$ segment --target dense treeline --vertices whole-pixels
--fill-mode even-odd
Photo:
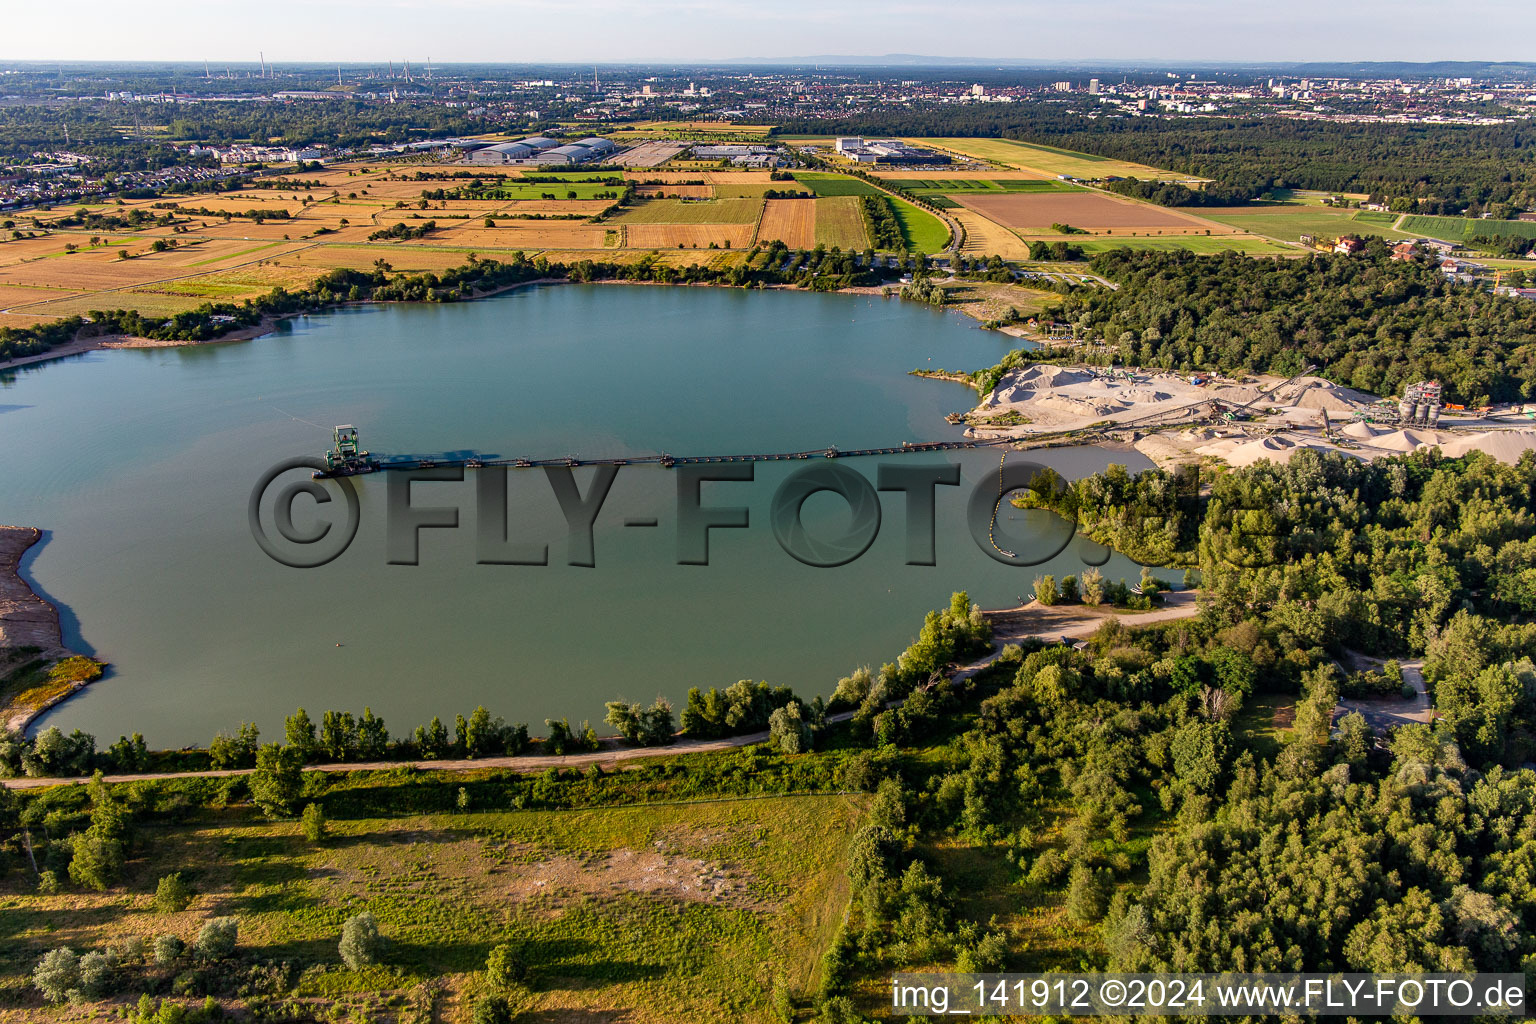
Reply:
[[[1119,362],[1166,369],[1294,374],[1310,363],[1334,382],[1388,396],[1417,380],[1434,379],[1444,382],[1450,400],[1475,405],[1536,397],[1536,304],[1449,282],[1428,261],[1393,261],[1386,243],[1370,239],[1364,252],[1351,257],[1319,255],[1296,260],[1255,260],[1234,254],[1199,256],[1181,252],[1114,250],[1093,257],[1092,270],[1121,285],[1119,289],[1076,289],[1048,313],[1072,325],[1076,338],[1105,345],[1099,352],[1063,349],[1020,357]]]
[[[1193,206],[1221,207],[1242,205],[1265,194],[1269,189],[1254,185],[1227,185],[1217,182],[1197,190],[1175,182],[1150,181],[1131,178],[1108,182],[1103,187],[1115,193],[1172,207]]]

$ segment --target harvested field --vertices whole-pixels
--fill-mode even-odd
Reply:
[[[1093,193],[1048,193],[1044,194],[1015,194],[959,195],[955,197],[960,203],[1005,227],[1029,234],[1050,233],[1052,224],[1060,223],[1095,234],[1110,231],[1161,231],[1165,233],[1203,233],[1214,225],[1197,218],[1147,204],[1124,201]]]
[[[509,219],[498,223],[496,227],[488,229],[475,222],[458,230],[440,230],[419,241],[381,243],[378,255],[394,260],[387,254],[399,248],[419,246],[451,246],[461,249],[524,249],[558,247],[571,248],[601,248],[604,244],[605,228],[579,221],[522,221]]]
[[[746,199],[685,201],[668,199],[654,199],[635,206],[613,218],[611,222],[632,225],[653,225],[752,224],[756,222],[761,208],[761,201]]]
[[[836,245],[845,251],[866,249],[870,245],[860,198],[856,196],[836,196],[816,199],[815,230],[815,243],[831,247]]]
[[[819,212],[818,201],[814,199],[776,199],[766,201],[758,233],[758,242],[781,241],[792,248],[812,248],[818,240],[818,224]]]
[[[971,210],[958,207],[950,213],[965,230],[965,240],[961,251],[968,256],[999,256],[1005,259],[1028,259],[1030,247],[1013,232]]]
[[[627,243],[630,248],[676,248],[680,245],[685,248],[707,248],[711,242],[721,247],[750,248],[754,224],[632,224],[626,226]]]

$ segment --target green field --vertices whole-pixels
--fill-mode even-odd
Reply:
[[[768,1001],[775,984],[806,995],[847,900],[847,848],[864,800],[845,796],[801,796],[560,811],[494,811],[332,819],[329,837],[316,844],[303,839],[297,823],[213,812],[188,823],[143,825],[125,876],[126,890],[39,895],[15,872],[0,890],[0,989],[11,999],[24,996],[33,963],[48,949],[67,944],[81,952],[137,935],[176,934],[190,942],[205,919],[218,915],[239,917],[239,962],[226,970],[259,972],[258,963],[285,961],[290,995],[299,999],[340,1000],[406,1000],[435,978],[447,978],[448,996],[465,1004],[483,984],[482,967],[494,944],[517,942],[534,971],[530,986],[513,998],[528,1020],[568,1019],[581,1008],[606,1007],[624,1022],[769,1021]],[[389,944],[379,964],[351,971],[337,957],[337,940],[346,917],[364,910],[374,913]],[[181,870],[197,895],[186,911],[160,914],[151,907],[157,878]],[[152,966],[124,965],[123,977],[165,974]]]
[[[1287,241],[1299,241],[1302,234],[1331,238],[1351,234],[1374,235],[1390,239],[1402,239],[1411,237],[1391,228],[1395,215],[1356,211],[1346,208],[1334,208],[1302,202],[1283,202],[1279,203],[1255,203],[1248,206],[1198,211],[1201,217],[1249,232]],[[1385,217],[1385,223],[1374,218]]]
[[[1032,170],[1045,175],[1067,174],[1075,177],[1100,178],[1109,175],[1146,179],[1182,179],[1190,176],[1176,172],[1161,170],[1144,165],[1047,146],[1030,144],[1003,139],[971,138],[906,139],[914,145],[935,147],[1001,165]]]
[[[848,176],[835,174],[795,172],[795,180],[809,188],[818,196],[871,196],[884,194],[880,190],[860,179]]]
[[[523,183],[511,178],[507,183],[498,183],[473,195],[478,199],[535,200],[551,194],[561,200],[571,198],[570,193],[575,192],[575,199],[588,200],[598,197],[599,192],[604,195],[622,193],[622,187],[593,181],[567,180],[556,182]]]
[[[644,224],[749,224],[755,222],[763,204],[760,199],[738,198],[734,199],[704,200],[652,199],[635,204],[611,220],[615,223]]]
[[[911,251],[929,254],[940,252],[947,245],[950,237],[949,229],[940,219],[910,203],[893,197],[890,201],[897,220],[900,224],[907,248]]]
[[[1425,236],[1454,241],[1469,241],[1476,236],[1536,238],[1536,222],[1497,220],[1482,220],[1445,216],[1411,215],[1403,218],[1402,229],[1416,236]]]

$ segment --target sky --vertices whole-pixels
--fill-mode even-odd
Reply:
[[[5,9],[0,60],[164,60],[255,61],[262,50],[269,61],[380,62],[391,59],[525,63],[602,62],[677,63],[832,54],[869,55],[900,53],[966,58],[1257,61],[1536,60],[1536,4],[1524,0],[1295,0],[954,0],[302,0],[70,0],[67,21],[60,23],[58,5],[12,0]]]

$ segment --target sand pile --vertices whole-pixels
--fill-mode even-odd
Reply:
[[[1342,433],[1353,438],[1363,440],[1370,440],[1388,432],[1386,428],[1363,422],[1355,422],[1343,427]]]
[[[1283,389],[1276,396],[1277,401],[1309,409],[1322,409],[1332,412],[1349,412],[1361,406],[1374,403],[1374,397],[1355,390],[1337,385],[1318,377],[1302,377],[1291,386]]]
[[[1440,445],[1441,452],[1448,457],[1461,457],[1473,451],[1481,451],[1504,463],[1515,464],[1522,454],[1536,449],[1536,430],[1502,430],[1482,433],[1454,440]]]
[[[1032,400],[1041,392],[1090,382],[1094,379],[1091,374],[1062,367],[1046,365],[1039,365],[1012,371],[1005,375],[992,392],[982,403],[983,407],[994,407],[1018,404]]]
[[[1422,445],[1436,445],[1440,443],[1440,438],[1435,432],[1423,430],[1403,429],[1379,435],[1371,440],[1370,444],[1374,447],[1401,452],[1412,452]]]

